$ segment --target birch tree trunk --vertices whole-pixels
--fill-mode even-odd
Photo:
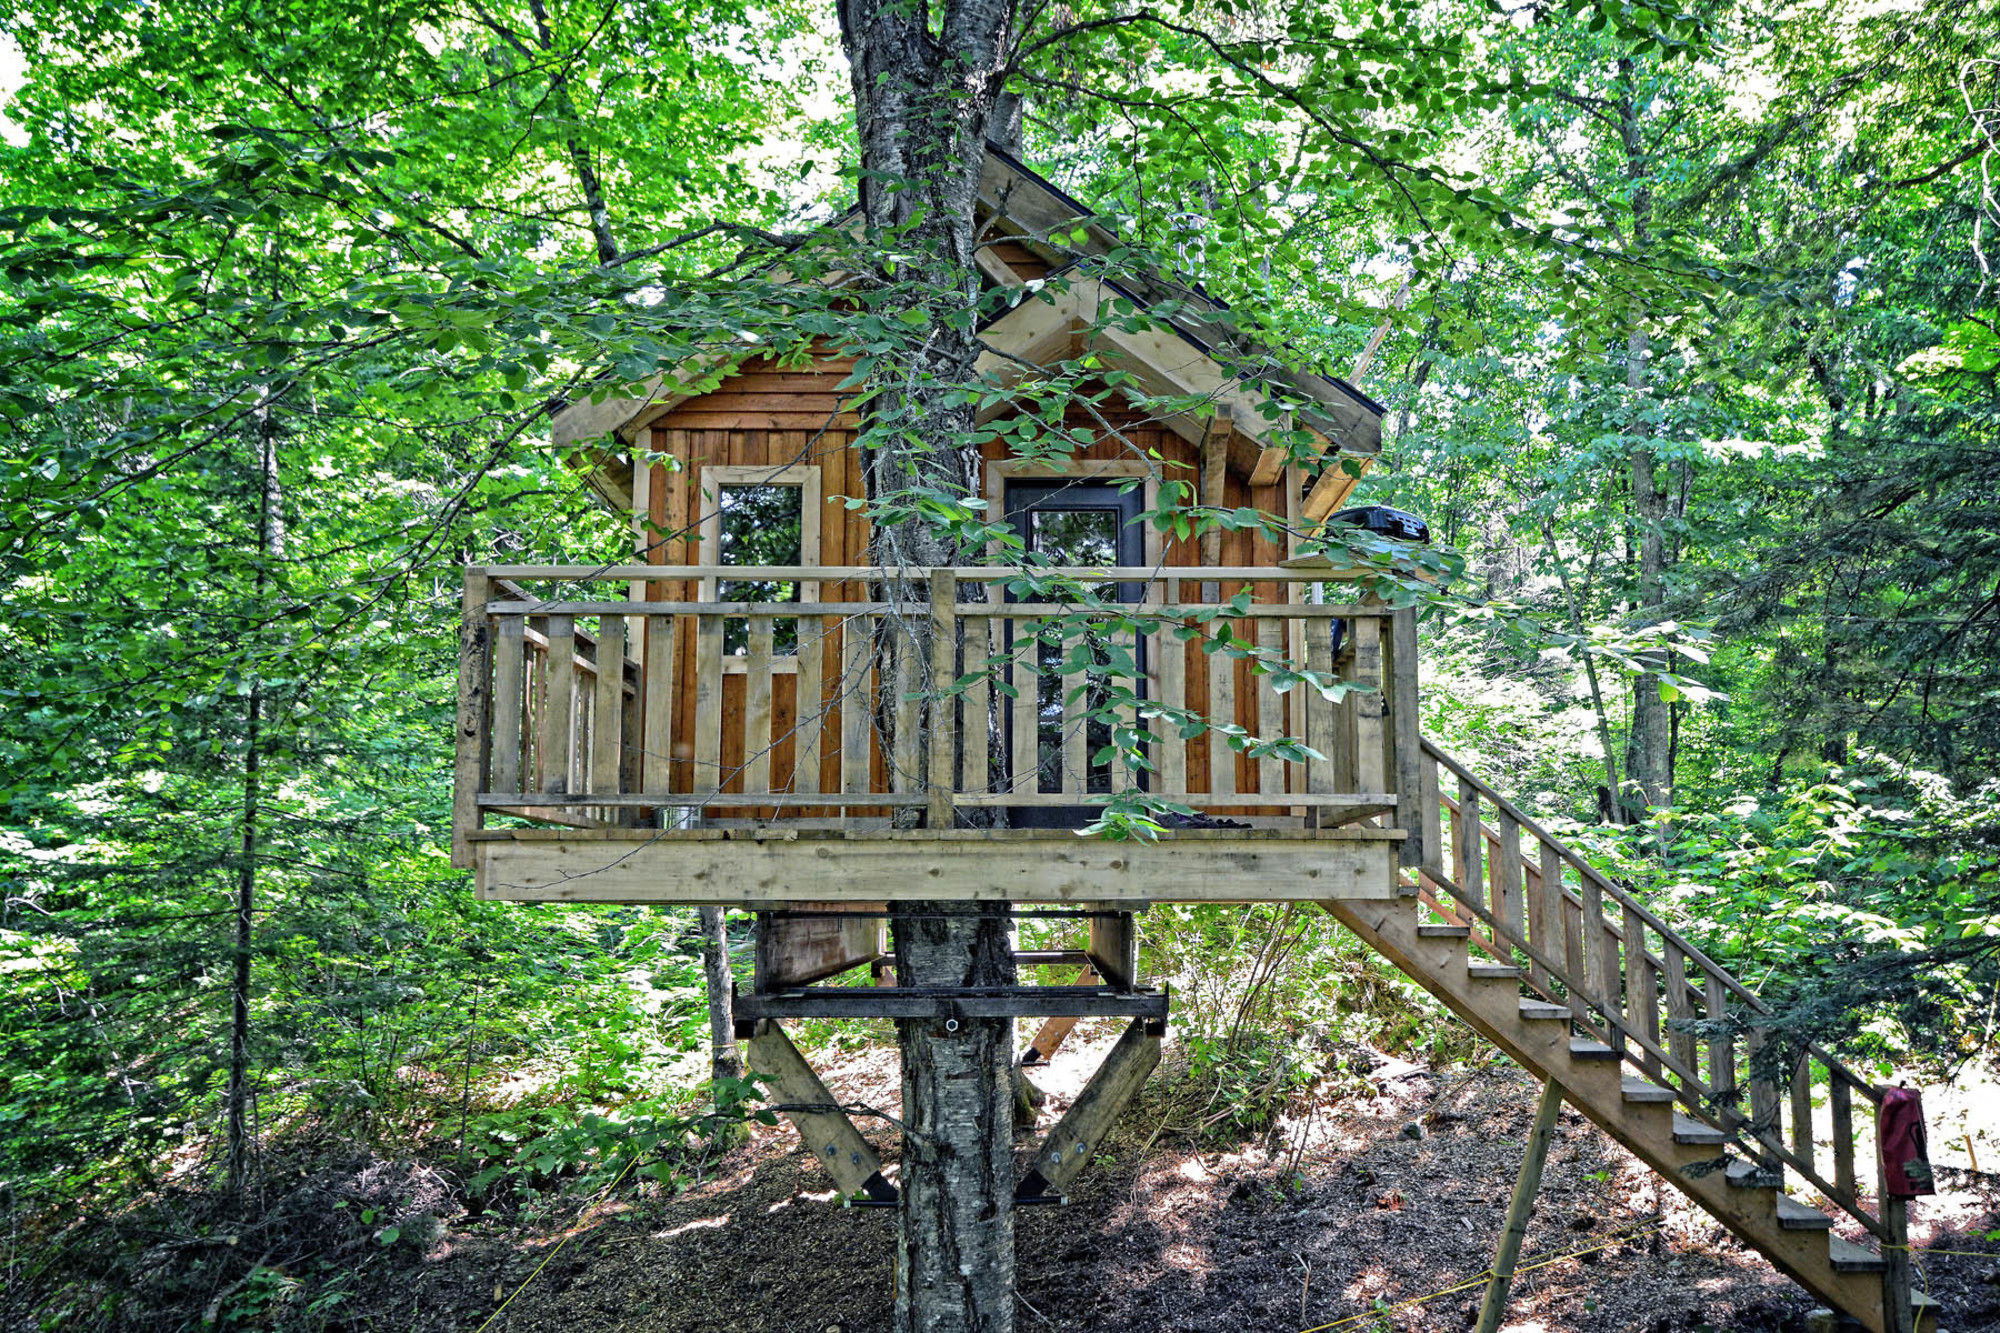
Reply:
[[[838,14],[851,76],[861,157],[860,199],[869,236],[879,250],[893,233],[894,271],[882,264],[874,275],[892,295],[882,313],[922,312],[916,346],[876,372],[877,383],[893,386],[870,405],[864,467],[871,498],[918,486],[968,494],[976,397],[962,391],[975,380],[978,274],[974,262],[974,213],[989,133],[1014,111],[998,104],[1015,16],[1010,0],[944,0],[938,10],[912,0],[839,0]],[[900,1020],[904,1133],[894,1326],[899,1333],[1011,1333],[1014,1318],[1011,1020]],[[1010,985],[1015,981],[1004,906],[910,903],[892,921],[900,983],[907,986]],[[962,553],[936,528],[916,521],[874,526],[870,555],[890,573],[885,598],[908,606],[882,645],[886,691],[906,662],[906,680],[928,681],[929,632],[924,585],[895,571],[958,563]],[[923,774],[898,773],[902,789],[921,789]],[[878,708],[885,723],[898,710]]]

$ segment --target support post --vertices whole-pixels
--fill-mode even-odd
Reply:
[[[1883,1249],[1886,1266],[1883,1277],[1884,1327],[1887,1333],[1913,1333],[1916,1322],[1913,1304],[1908,1226],[1908,1201],[1885,1193],[1882,1202],[1882,1220],[1890,1236]]]
[[[1543,1169],[1565,1095],[1561,1086],[1551,1078],[1544,1086],[1534,1121],[1474,1333],[1495,1333],[1501,1324],[1526,1228],[1533,1211]]]
[[[1092,970],[1108,984],[1125,991],[1134,988],[1138,980],[1137,954],[1138,938],[1134,916],[1131,912],[1101,913],[1090,918],[1087,950]]]

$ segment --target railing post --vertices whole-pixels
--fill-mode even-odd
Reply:
[[[956,697],[949,691],[956,678],[957,617],[955,609],[957,596],[955,571],[949,568],[934,568],[930,575],[931,627],[931,700],[927,792],[927,824],[933,830],[952,828],[954,820],[954,794]]]
[[[470,833],[481,825],[481,809],[477,801],[483,779],[490,675],[488,620],[486,609],[491,582],[484,568],[475,566],[465,569],[462,599],[457,698],[458,705],[454,781],[452,864],[460,868],[474,867]]]
[[[1884,1178],[1881,1197],[1882,1220],[1889,1237],[1883,1247],[1886,1266],[1883,1278],[1884,1326],[1886,1333],[1914,1333],[1915,1317],[1912,1302],[1911,1263],[1909,1244],[1907,1200],[1889,1195]]]
[[[1401,864],[1406,867],[1419,867],[1432,863],[1432,855],[1426,844],[1431,833],[1421,807],[1420,740],[1417,706],[1418,654],[1415,610],[1407,607],[1396,610],[1391,617],[1391,739],[1397,796],[1397,826],[1407,833],[1401,849]]]

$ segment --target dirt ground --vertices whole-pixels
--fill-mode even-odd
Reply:
[[[1478,1284],[1423,1303],[1403,1303],[1475,1278],[1491,1260],[1535,1103],[1535,1085],[1507,1066],[1446,1074],[1379,1059],[1362,1093],[1303,1110],[1263,1141],[1222,1152],[1197,1152],[1161,1125],[1180,1113],[1164,1100],[1165,1068],[1061,1206],[1023,1209],[1017,1216],[1019,1330],[1142,1330],[1146,1333],[1298,1333],[1302,1330],[1466,1330],[1482,1296]],[[889,1327],[895,1211],[835,1207],[830,1181],[784,1126],[759,1130],[699,1185],[671,1200],[599,1207],[564,1235],[526,1235],[478,1223],[442,1234],[407,1290],[409,1328],[475,1330],[537,1265],[548,1261],[491,1325],[491,1333],[857,1333]],[[1525,1247],[1507,1323],[1519,1333],[1803,1329],[1813,1301],[1566,1108]],[[1923,1272],[1952,1333],[2000,1329],[2000,1245],[1982,1238],[2000,1226],[2000,1177],[1946,1171],[1941,1194],[1917,1205],[1914,1242],[1984,1257],[1931,1256]],[[820,1063],[838,1097],[896,1112],[894,1052],[873,1049]],[[1116,1034],[1082,1029],[1037,1081],[1051,1094],[1040,1124],[1052,1124]],[[893,1133],[862,1124],[886,1159],[894,1158]]]

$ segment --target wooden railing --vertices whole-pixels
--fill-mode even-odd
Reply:
[[[1889,1244],[1895,1216],[1877,1210],[1886,1193],[1878,1179],[1873,1200],[1863,1195],[1857,1174],[1857,1140],[1870,1145],[1881,1093],[1818,1045],[1780,1049],[1769,1006],[1658,916],[1428,740],[1422,746],[1418,787],[1427,858],[1417,874],[1423,904],[1446,921],[1472,926],[1474,943],[1497,961],[1520,966],[1531,989],[1570,1008],[1575,1024],[1616,1049],[1642,1076],[1673,1089],[1684,1112],[1733,1136],[1746,1158],[1778,1183],[1788,1170]]]
[[[1414,824],[1417,734],[1414,612],[1356,598],[1338,574],[1277,568],[1038,570],[1032,583],[1017,569],[518,567],[467,571],[461,664],[457,826],[461,836],[494,810],[563,822],[670,824],[727,818],[879,818],[920,806],[930,827],[992,820],[982,808],[1083,810],[1128,789],[1226,817],[1317,827],[1365,819]],[[560,592],[531,597],[522,585],[551,581],[698,588],[774,582],[796,585],[809,601],[579,600]],[[1312,583],[1349,597],[1338,604],[1307,604]],[[1109,753],[1120,749],[1145,756],[1137,774]]]

